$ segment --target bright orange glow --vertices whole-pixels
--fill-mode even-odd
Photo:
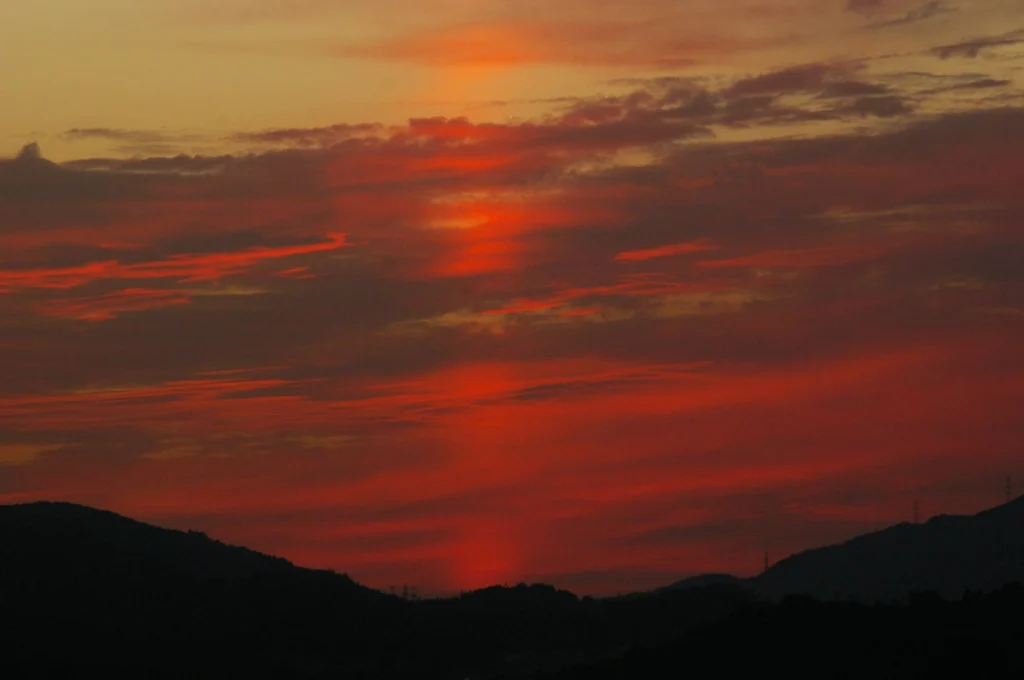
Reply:
[[[521,565],[517,559],[511,542],[514,534],[497,522],[490,522],[483,525],[467,527],[452,547],[453,566],[452,585],[462,590],[478,589],[498,584],[513,584],[521,571]]]

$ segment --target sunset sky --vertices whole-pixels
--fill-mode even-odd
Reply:
[[[542,581],[590,595],[637,590],[708,571],[751,575],[763,561],[909,519],[918,498],[922,515],[977,511],[1002,501],[1005,475],[1024,476],[1024,0],[36,0],[0,6],[0,503],[67,499],[283,556],[300,565],[335,569],[376,588],[407,584],[436,595],[498,583]]]

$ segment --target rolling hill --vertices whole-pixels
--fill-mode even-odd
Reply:
[[[849,599],[869,601],[887,601],[907,596],[911,592],[935,592],[946,598],[960,598],[965,590],[991,591],[1011,582],[1024,580],[1024,496],[1011,502],[971,516],[937,516],[922,524],[901,524],[860,536],[841,544],[801,552],[777,563],[766,572],[748,582],[755,591],[764,596],[776,598],[792,594],[805,594],[821,599]]]

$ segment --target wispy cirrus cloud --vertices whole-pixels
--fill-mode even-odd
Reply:
[[[191,295],[184,291],[134,288],[128,288],[85,298],[57,300],[42,304],[39,308],[40,312],[46,316],[65,317],[85,320],[102,321],[109,320],[124,312],[140,311],[184,304],[191,302]]]
[[[113,261],[92,262],[73,267],[0,270],[0,294],[20,289],[66,289],[79,287],[91,282],[117,279],[130,281],[167,279],[183,283],[216,280],[241,273],[253,265],[265,261],[340,249],[347,244],[343,235],[332,235],[329,240],[321,243],[279,247],[258,247],[233,253],[191,254],[176,254],[162,260],[128,263]]]
[[[641,262],[666,257],[717,250],[718,246],[708,239],[699,239],[694,241],[682,243],[660,246],[648,249],[622,252],[616,255],[613,260],[623,262]]]
[[[932,48],[930,52],[941,59],[960,58],[975,58],[989,50],[1004,47],[1010,47],[1024,43],[1024,30],[1015,30],[1003,34],[979,37],[942,45]]]
[[[954,13],[958,11],[957,7],[940,0],[931,0],[919,6],[908,10],[904,15],[886,19],[868,25],[873,29],[906,26],[929,20],[942,15]]]

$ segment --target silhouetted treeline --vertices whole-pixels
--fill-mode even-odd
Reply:
[[[852,603],[822,603],[807,597],[788,597],[780,604],[746,605],[726,621],[702,627],[666,645],[634,648],[618,659],[532,676],[538,680],[660,680],[687,677],[764,677],[852,679],[982,678],[1024,678],[1024,586],[1014,584],[987,595],[967,593],[959,601],[945,601],[936,593],[919,594],[902,603],[871,605]],[[503,680],[523,676],[502,675]]]
[[[453,600],[371,602],[352,598],[352,593],[328,573],[304,579],[275,573],[232,580],[201,581],[128,571],[82,580],[71,579],[12,590],[4,587],[5,616],[18,627],[3,638],[2,666],[18,673],[4,677],[51,677],[62,668],[81,673],[102,669],[108,675],[118,668],[137,677],[215,677],[213,671],[255,677],[475,678],[508,666],[532,669],[569,659],[585,661],[641,643],[653,643],[679,635],[692,626],[727,616],[750,597],[742,591],[679,593],[670,598],[654,597],[618,602],[582,599],[542,587],[511,587],[488,602]]]

